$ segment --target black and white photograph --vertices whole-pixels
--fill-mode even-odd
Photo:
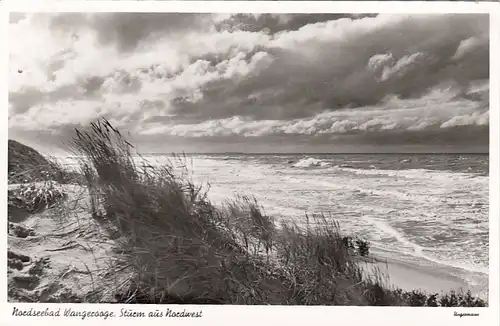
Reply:
[[[490,15],[486,13],[297,13],[37,12],[10,12],[8,26],[8,183],[7,290],[9,303],[76,303],[315,306],[489,307],[490,262]]]

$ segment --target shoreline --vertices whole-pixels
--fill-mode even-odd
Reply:
[[[9,300],[17,302],[188,303],[195,303],[199,295],[207,303],[235,304],[415,306],[486,306],[489,302],[467,292],[472,282],[460,272],[431,261],[389,251],[384,252],[375,246],[367,256],[359,257],[368,253],[364,240],[351,245],[343,235],[338,222],[324,215],[307,216],[303,224],[284,221],[282,233],[274,227],[278,221],[262,212],[256,199],[236,196],[225,208],[212,204],[192,191],[194,185],[162,170],[153,170],[151,177],[143,181],[141,172],[115,152],[109,136],[98,128],[92,134],[79,138],[81,150],[93,159],[113,160],[111,167],[94,162],[86,179],[97,181],[87,185],[82,175],[70,175],[57,164],[52,172],[34,170],[27,180],[23,174],[13,174],[9,184],[8,283]],[[118,175],[122,169],[129,172],[111,181],[109,177]],[[271,261],[273,257],[284,266],[282,271]],[[179,199],[196,206],[179,207]],[[203,276],[199,273],[185,274],[185,271],[203,270]],[[180,279],[173,288],[168,279]],[[18,217],[16,208],[28,213]],[[23,185],[14,184],[18,175]],[[153,253],[155,261],[143,252]],[[98,193],[101,189],[104,197],[103,203]],[[96,143],[106,150],[96,150]],[[132,192],[130,185],[138,188]],[[229,277],[229,282],[219,282]]]
[[[383,281],[390,287],[394,287],[409,291],[416,290],[421,290],[428,293],[440,293],[452,291],[457,291],[461,289],[471,291],[472,295],[477,296],[483,299],[488,299],[489,281],[487,274],[470,272],[465,270],[435,263],[424,259],[410,261],[397,257],[386,251],[380,250],[378,248],[371,253],[369,258],[364,258],[360,259],[360,265],[368,272],[377,269],[382,272],[384,277]]]
[[[390,288],[399,288],[407,291],[420,290],[429,294],[436,293],[440,294],[447,293],[451,291],[470,290],[472,295],[480,298],[484,300],[488,300],[489,292],[489,275],[478,271],[476,272],[453,266],[443,264],[430,260],[402,253],[385,250],[379,247],[372,247],[368,257],[357,256],[357,261],[360,267],[364,269],[367,275],[373,274],[374,268],[379,270],[383,275],[383,282]],[[215,201],[218,208],[223,208],[222,201]]]
[[[434,293],[441,293],[463,289],[464,291],[470,290],[473,296],[477,296],[484,300],[488,299],[489,282],[487,273],[473,272],[413,256],[399,254],[376,247],[377,248],[370,248],[370,253],[368,257],[357,256],[357,261],[369,276],[374,269],[382,272],[382,282],[389,288],[399,288],[407,291],[420,290],[429,294]],[[10,216],[11,222],[18,223],[31,227],[36,218],[33,214],[17,221],[14,216]],[[65,190],[74,193],[81,191],[80,186],[76,186],[76,188],[65,186]],[[7,185],[9,191],[17,188],[21,185],[12,183]],[[217,205],[220,210],[222,205]],[[10,213],[15,215],[15,211]]]

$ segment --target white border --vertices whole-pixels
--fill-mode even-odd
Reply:
[[[327,12],[346,13],[367,13],[371,12],[384,13],[486,13],[493,12],[499,7],[497,2],[437,2],[415,1],[408,2],[402,1],[288,1],[151,1],[100,1],[46,0],[42,1],[36,0],[4,0],[2,5],[10,11],[37,12],[52,12],[56,11],[63,12],[181,12],[210,13],[214,12],[225,13],[319,13]]]
[[[490,14],[490,108],[489,112],[490,116],[490,148],[489,146],[490,156],[490,202],[489,225],[490,229],[489,238],[489,249],[490,259],[489,264],[490,268],[489,289],[490,289],[489,302],[489,307],[496,307],[494,315],[498,325],[500,323],[500,301],[499,297],[500,279],[499,270],[500,260],[499,249],[500,225],[499,221],[500,213],[499,205],[500,173],[499,174],[500,162],[499,154],[500,146],[500,133],[499,129],[500,117],[499,110],[500,112],[500,66],[499,62],[500,56],[500,9],[499,7],[495,12]]]
[[[122,325],[135,325],[138,321],[163,325],[170,323],[221,325],[246,325],[284,323],[293,323],[299,325],[315,323],[356,325],[361,324],[373,325],[378,323],[400,325],[437,325],[442,323],[458,322],[462,324],[487,325],[499,325],[499,234],[499,151],[500,145],[499,120],[500,66],[498,60],[500,56],[500,3],[488,2],[358,2],[328,2],[228,1],[160,1],[156,2],[110,1],[36,1],[4,0],[0,5],[1,24],[0,35],[3,44],[8,44],[9,40],[6,30],[8,22],[8,13],[12,11],[30,12],[196,12],[253,13],[257,12],[294,13],[306,12],[311,13],[331,12],[346,13],[367,13],[371,12],[394,13],[490,13],[490,194],[490,279],[489,308],[414,308],[392,307],[348,307],[218,306],[203,307],[203,318],[191,319],[128,319],[116,318],[105,321],[98,319],[87,319],[83,321],[78,319],[24,318],[15,318],[11,316],[13,304],[6,303],[6,277],[1,277],[0,289],[4,297],[0,305],[0,325],[30,325],[34,323],[49,323],[55,326],[88,322],[102,324],[109,322]],[[0,69],[0,100],[2,111],[5,115],[1,121],[0,134],[2,138],[1,147],[3,153],[7,153],[8,124],[8,101],[7,97],[8,65],[8,50],[0,51],[2,57]],[[72,307],[79,310],[92,309],[110,310],[118,313],[123,306],[103,304],[96,305],[44,304],[43,307]],[[0,161],[2,194],[7,194],[6,185],[7,158],[5,154]],[[453,316],[454,311],[461,312],[477,312],[481,316],[459,318]],[[128,309],[139,309],[146,312],[161,308],[157,306],[149,306],[127,305]],[[200,311],[200,306],[169,306],[170,309]],[[0,247],[6,260],[7,237],[5,235]],[[2,200],[0,205],[3,216],[7,216],[6,200]],[[22,304],[23,308],[30,307],[41,308],[41,304]],[[1,264],[2,275],[6,275],[6,264]],[[4,222],[3,235],[7,234]]]

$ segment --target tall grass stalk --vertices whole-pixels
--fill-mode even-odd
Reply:
[[[264,213],[254,197],[237,196],[220,207],[213,206],[206,197],[207,187],[197,186],[183,174],[174,173],[174,164],[152,165],[145,160],[135,163],[133,147],[109,121],[102,119],[85,129],[78,129],[71,143],[74,152],[80,159],[79,166],[92,200],[92,211],[95,218],[109,222],[115,229],[115,238],[123,265],[132,272],[130,279],[115,290],[118,302],[161,303],[187,303],[321,305],[410,305],[411,297],[387,288],[379,271],[368,275],[363,271],[350,247],[346,245],[346,237],[341,236],[338,223],[323,215],[307,216],[303,225],[291,222],[278,223]]]

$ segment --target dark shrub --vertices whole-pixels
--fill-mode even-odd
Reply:
[[[409,300],[409,305],[412,306],[423,306],[425,305],[427,300],[427,296],[423,293],[419,291],[415,290],[414,290],[410,293]]]
[[[437,307],[438,305],[437,299],[438,295],[439,294],[436,293],[429,295],[426,302],[426,306],[431,307]]]
[[[362,256],[368,256],[369,252],[369,248],[370,246],[369,242],[361,239],[357,239],[356,242],[357,247],[358,249],[358,253]]]

